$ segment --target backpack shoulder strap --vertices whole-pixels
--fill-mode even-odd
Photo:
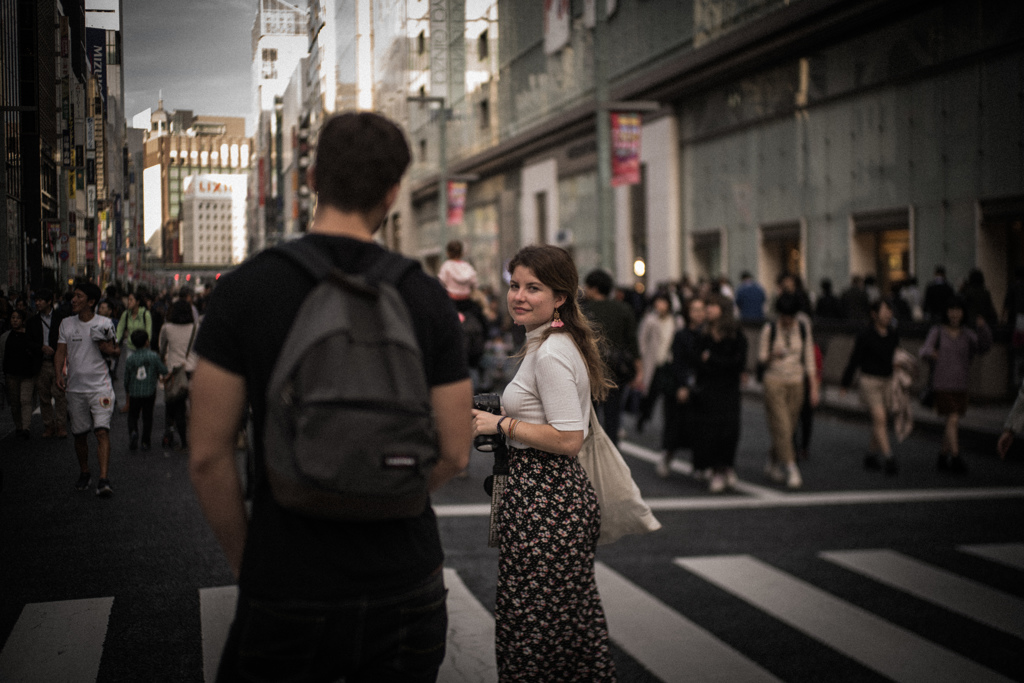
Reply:
[[[364,272],[363,276],[370,283],[387,282],[393,286],[397,286],[404,278],[410,272],[421,268],[420,263],[394,252],[385,250],[384,254]]]
[[[323,280],[334,267],[329,258],[321,251],[304,239],[297,239],[279,244],[272,248],[272,252],[282,255],[298,266],[318,282]]]

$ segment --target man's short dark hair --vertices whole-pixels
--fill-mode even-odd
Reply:
[[[139,329],[141,330],[136,330],[131,333],[130,337],[132,344],[136,349],[140,349],[144,347],[148,341],[148,335],[146,331]]]
[[[53,301],[53,292],[49,289],[44,288],[37,291],[35,296],[35,300]]]
[[[410,162],[410,151],[404,135],[398,126],[384,117],[370,112],[340,114],[330,119],[320,131],[313,173],[319,202],[346,213],[369,213],[383,202],[389,190],[399,183]]]
[[[97,285],[91,282],[82,282],[75,285],[73,289],[80,290],[85,294],[87,301],[91,301],[91,308],[95,309],[95,307],[102,297],[101,291]]]
[[[611,275],[602,269],[597,269],[589,272],[585,279],[585,286],[596,289],[601,295],[605,297],[609,296],[614,285],[614,282]]]

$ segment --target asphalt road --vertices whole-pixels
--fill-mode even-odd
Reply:
[[[811,458],[803,464],[804,488],[792,493],[766,481],[761,473],[768,440],[761,404],[746,400],[738,467],[742,490],[724,495],[708,494],[705,484],[685,474],[685,457],[669,480],[657,479],[652,468],[657,423],[640,436],[629,432],[623,446],[636,480],[664,526],[660,532],[598,548],[598,573],[621,681],[727,680],[840,681],[906,680],[1024,680],[1024,460],[997,461],[986,438],[969,441],[970,475],[955,478],[935,471],[938,435],[920,430],[897,448],[903,469],[895,478],[861,469],[867,426],[855,420],[820,414]],[[38,414],[32,440],[0,439],[0,464],[5,474],[0,513],[0,680],[202,681],[231,615],[232,579],[188,485],[185,453],[159,449],[129,453],[124,415],[117,414],[114,425],[110,500],[73,490],[77,472],[71,441],[42,440]],[[434,497],[445,545],[452,620],[449,655],[442,681],[493,681],[492,616],[498,551],[487,547],[486,497],[480,485],[490,466],[489,455],[475,454],[467,478],[452,482]],[[155,433],[162,431],[162,407],[158,405]]]

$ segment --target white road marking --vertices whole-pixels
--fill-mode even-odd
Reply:
[[[440,669],[438,679],[439,683],[489,683],[498,681],[494,646],[495,632],[493,616],[472,594],[454,569],[444,568],[444,579],[448,594],[447,604],[449,624],[448,628],[446,657]]]
[[[657,498],[644,498],[653,511],[715,510],[879,504],[949,502],[972,500],[986,500],[1016,498],[1024,498],[1024,487],[994,487],[988,488],[930,489],[886,491],[847,491],[812,493],[784,493],[771,496],[708,496]],[[490,514],[490,504],[434,504],[435,513],[439,517],[484,517]]]
[[[216,681],[217,670],[234,616],[237,602],[238,588],[234,585],[199,589],[204,681]]]
[[[911,558],[891,550],[879,549],[824,552],[820,553],[821,557],[855,572],[996,629],[1024,639],[1024,600]]]
[[[661,461],[663,454],[630,442],[620,442],[619,448],[620,452],[635,457],[651,464],[656,464]],[[736,491],[751,496],[762,498],[785,498],[786,494],[778,490],[753,484],[748,482],[738,481],[734,487]],[[690,462],[676,458],[670,463],[670,470],[679,474],[687,476],[693,476],[693,468]]]
[[[0,681],[11,683],[46,681],[95,681],[98,674],[113,598],[97,598],[26,604],[0,655]]]
[[[1018,543],[1007,543],[1005,544],[980,544],[959,546],[958,550],[978,556],[1016,569],[1024,570],[1024,544]]]
[[[596,562],[595,572],[612,640],[647,669],[664,681],[704,681],[739,682],[778,681],[776,677],[696,624],[682,616],[602,563]]]
[[[829,594],[748,555],[711,557],[675,558],[675,563],[744,600],[772,616],[868,667],[896,681],[941,683],[1000,681],[1010,680],[995,672]]]

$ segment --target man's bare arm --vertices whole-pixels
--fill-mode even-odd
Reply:
[[[458,382],[432,387],[431,392],[431,402],[434,413],[438,436],[440,458],[431,475],[429,489],[434,491],[468,466],[472,431],[471,420],[472,398],[472,382],[468,379]]]
[[[53,360],[55,367],[55,378],[57,386],[62,391],[66,389],[66,381],[64,375],[64,366],[67,356],[67,345],[63,343],[59,343]]]
[[[246,400],[245,378],[200,358],[190,383],[191,413],[189,432],[190,440],[190,476],[203,511],[221,546],[236,577],[240,571],[247,530],[247,523],[242,486],[235,459],[235,449]]]

